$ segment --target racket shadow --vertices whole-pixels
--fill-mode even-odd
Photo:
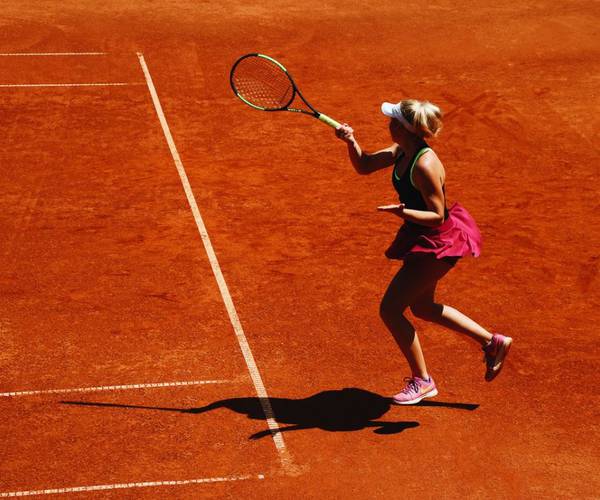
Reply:
[[[299,399],[285,398],[269,398],[274,418],[280,426],[276,432],[287,432],[317,429],[330,432],[347,432],[364,430],[368,428],[381,435],[397,434],[420,425],[418,421],[379,421],[393,406],[391,398],[358,388],[345,388],[340,390],[323,391],[308,397]],[[192,408],[175,408],[72,401],[60,401],[67,405],[134,409],[176,412],[190,414],[199,414],[224,409],[243,415],[250,419],[266,421],[261,398],[255,397],[245,397],[219,400],[202,407]],[[479,406],[460,403],[441,403],[423,402],[417,406],[436,406],[466,410],[474,410]],[[269,428],[249,436],[254,440],[269,436],[273,433]]]

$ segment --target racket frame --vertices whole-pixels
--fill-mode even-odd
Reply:
[[[286,68],[279,62],[273,58],[264,54],[258,53],[250,53],[239,57],[232,67],[230,73],[230,85],[236,96],[245,103],[255,109],[271,112],[280,111],[288,111],[298,113],[306,114],[314,117],[325,123],[335,129],[339,128],[341,124],[328,116],[316,110],[306,99],[302,94],[296,84],[292,76]],[[288,102],[283,106],[279,108],[264,108],[256,105],[250,102],[238,93],[234,81],[234,74],[236,69],[240,62],[249,57],[258,57],[263,58],[277,65],[285,74],[288,78],[292,86],[292,94]],[[311,111],[289,107],[295,98],[297,94]]]

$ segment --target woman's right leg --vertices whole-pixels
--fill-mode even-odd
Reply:
[[[453,307],[446,305],[434,302],[435,287],[425,293],[416,301],[411,306],[411,310],[415,317],[439,324],[460,333],[466,334],[484,346],[492,339],[493,335],[483,327],[467,316]]]
[[[456,309],[446,305],[439,304],[434,301],[435,285],[419,297],[411,306],[411,310],[415,316],[444,326],[460,333],[464,333],[479,342],[482,346],[485,353],[485,359],[487,367],[485,378],[489,381],[493,380],[499,373],[503,365],[504,360],[511,346],[512,339],[498,334],[493,335],[480,325]]]
[[[483,346],[487,345],[491,340],[493,336],[492,334],[480,325],[464,314],[451,306],[443,305],[441,315],[438,323],[457,332],[466,334],[478,342]]]

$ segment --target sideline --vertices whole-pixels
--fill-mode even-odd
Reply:
[[[182,162],[176,147],[160,102],[149,70],[142,53],[136,53],[145,76],[148,88],[157,114],[179,175],[210,263],[240,347],[262,407],[270,431],[284,469],[289,473],[294,468],[278,424],[275,420],[269,397],[256,364],[233,302],[200,212]]]

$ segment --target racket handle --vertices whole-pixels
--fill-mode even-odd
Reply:
[[[335,129],[338,129],[341,125],[340,123],[335,120],[324,114],[320,113],[318,117],[318,119]]]

